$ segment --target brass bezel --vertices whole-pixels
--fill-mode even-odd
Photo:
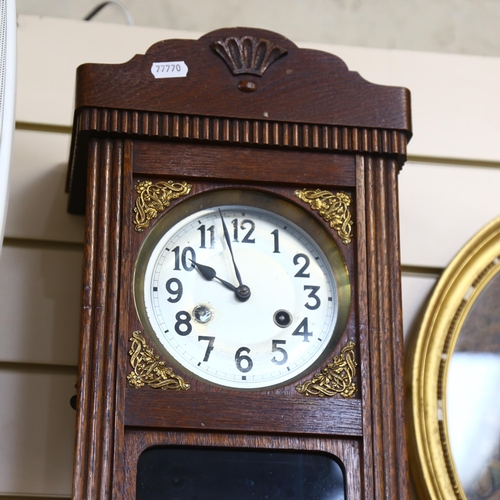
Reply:
[[[446,269],[437,284],[428,305],[417,336],[412,339],[407,364],[407,380],[411,387],[411,396],[408,400],[411,432],[410,455],[415,466],[412,469],[419,498],[448,500],[452,498],[466,500],[457,472],[450,447],[447,421],[446,404],[446,384],[449,365],[460,331],[469,312],[483,289],[500,270],[500,217],[491,222],[472,238],[455,257]]]
[[[276,195],[255,190],[229,189],[221,189],[200,193],[182,201],[163,215],[148,234],[139,250],[134,271],[133,293],[136,310],[144,330],[159,352],[173,365],[196,379],[212,385],[217,385],[194,374],[175,360],[168,352],[157,338],[147,316],[143,300],[144,292],[144,277],[149,257],[156,245],[167,230],[193,213],[205,209],[228,205],[244,205],[267,210],[282,216],[294,223],[304,231],[316,242],[328,261],[338,288],[338,317],[331,340],[315,363],[295,377],[277,385],[250,389],[240,388],[232,390],[251,391],[267,390],[288,385],[313,372],[331,356],[334,347],[338,344],[347,324],[351,303],[351,288],[348,269],[341,251],[329,232],[302,207]]]

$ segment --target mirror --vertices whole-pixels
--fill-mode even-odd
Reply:
[[[417,336],[412,341],[409,353],[407,375],[411,393],[409,400],[411,459],[412,471],[419,498],[477,500],[500,500],[500,385],[500,217],[484,228],[463,248],[444,272],[433,293]]]

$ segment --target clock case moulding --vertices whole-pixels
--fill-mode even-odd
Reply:
[[[411,136],[410,97],[408,89],[371,84],[351,70],[336,55],[300,48],[279,34],[248,27],[216,30],[196,40],[165,40],[123,64],[83,64],[77,71],[76,105],[67,185],[69,213],[86,214],[82,330],[79,373],[74,486],[73,498],[135,498],[135,469],[140,452],[153,445],[187,445],[245,447],[323,451],[335,455],[344,464],[347,498],[409,498],[403,392],[403,345],[400,276],[397,176],[406,158],[406,146]],[[248,392],[225,389],[195,381],[190,391],[131,387],[127,379],[132,370],[129,351],[133,332],[143,330],[135,310],[132,290],[134,267],[141,242],[158,219],[142,232],[134,230],[135,185],[143,180],[187,182],[194,187],[186,197],[221,188],[252,189],[282,197],[310,211],[310,215],[327,228],[343,254],[351,280],[351,304],[346,329],[330,357],[339,356],[343,347],[353,341],[356,366],[353,397],[316,397],[298,393],[295,387],[324,368],[318,367],[300,381],[275,389]],[[353,240],[346,244],[322,216],[294,195],[299,188],[348,193],[353,224]],[[156,79],[152,72],[154,63],[183,61],[188,69],[186,77]],[[170,201],[171,208],[182,202],[182,197]]]

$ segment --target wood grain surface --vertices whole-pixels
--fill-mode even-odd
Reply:
[[[259,30],[234,29],[216,31],[196,41],[170,41],[157,43],[146,54],[121,65],[84,65],[79,69],[75,121],[68,181],[71,211],[78,213],[86,206],[85,270],[77,418],[77,433],[74,499],[134,498],[136,462],[141,452],[149,446],[168,444],[270,448],[325,451],[336,456],[344,465],[348,498],[409,498],[402,382],[403,343],[400,286],[397,175],[406,157],[406,143],[411,135],[408,91],[400,88],[378,86],[365,81],[333,55],[301,49],[279,35]],[[134,265],[141,245],[157,219],[142,233],[136,233],[131,222],[135,200],[134,183],[141,180],[187,180],[194,187],[189,197],[224,187],[258,190],[301,204],[293,194],[298,186],[348,192],[353,201],[354,238],[346,245],[316,210],[309,214],[328,231],[341,251],[351,278],[351,306],[345,331],[328,356],[337,356],[347,341],[355,341],[357,391],[352,399],[307,397],[296,392],[296,382],[275,389],[241,392],[215,387],[196,380],[176,366],[176,371],[192,385],[189,391],[179,392],[127,387],[131,332],[143,329],[136,312],[132,293]],[[235,74],[209,45],[230,38],[282,46],[287,51],[260,76]],[[150,73],[151,64],[163,60],[184,60],[190,69],[187,77],[157,81]],[[242,92],[242,79],[255,85],[256,91]],[[302,380],[312,377],[322,367],[315,367]]]

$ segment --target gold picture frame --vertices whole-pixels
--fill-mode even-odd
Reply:
[[[476,370],[478,355],[493,353],[496,366],[500,366],[500,249],[500,217],[485,227],[466,244],[443,273],[434,290],[417,335],[412,339],[407,364],[407,383],[409,387],[408,412],[410,427],[410,458],[415,485],[419,499],[432,499],[491,500],[500,498],[500,419],[495,419],[496,438],[481,423],[498,397],[487,385],[490,381],[484,368]],[[480,464],[479,449],[471,450],[470,459],[480,472],[472,484],[470,475],[473,471],[464,467],[465,456],[463,442],[469,433],[457,434],[456,428],[474,421],[466,415],[470,409],[477,412],[480,439],[495,439],[496,452],[489,464]],[[487,394],[493,392],[485,409],[476,403],[481,394]],[[464,377],[467,382],[460,387],[460,404],[456,404],[458,377]],[[500,388],[497,371],[494,382]],[[499,410],[495,407],[495,416]]]

